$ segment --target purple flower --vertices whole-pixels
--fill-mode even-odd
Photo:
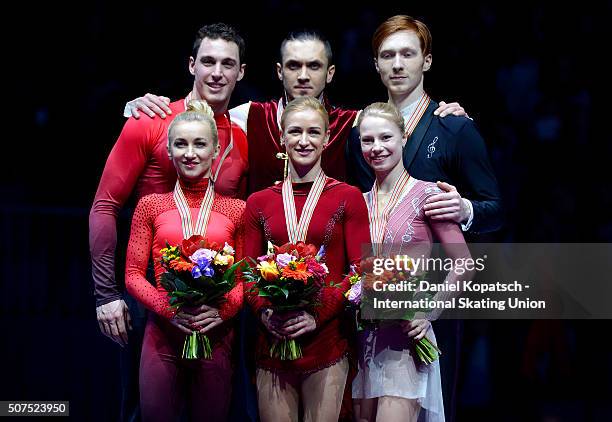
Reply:
[[[216,256],[217,252],[214,251],[209,249],[201,248],[196,251],[189,257],[192,262],[197,263],[202,258],[206,258],[210,261],[211,260]]]
[[[212,277],[215,273],[212,267],[213,260],[212,258],[208,258],[202,254],[194,262],[197,266],[192,270],[192,274],[196,278],[201,276]],[[196,277],[193,273],[196,268],[198,269],[195,273],[200,274]],[[194,253],[190,258],[193,260]],[[200,249],[203,251],[206,249]]]
[[[215,273],[213,268],[211,267],[213,266],[209,266],[207,267],[202,269],[203,276],[210,277],[214,276]]]
[[[319,261],[324,257],[326,250],[324,245],[321,245],[321,246],[315,257],[315,260],[316,258],[318,262]]]
[[[354,304],[355,305],[359,305],[361,301],[362,289],[362,287],[361,280],[354,284],[348,292],[348,296],[347,297],[350,303]]]
[[[283,268],[286,267],[289,263],[295,260],[295,256],[291,254],[285,253],[283,253],[276,256],[276,263],[278,264],[279,268]]]
[[[202,276],[202,274],[199,267],[198,266],[195,266],[191,269],[191,273],[193,278],[198,278]]]

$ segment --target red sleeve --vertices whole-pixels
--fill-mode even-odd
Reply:
[[[245,226],[244,255],[251,265],[250,257],[254,259],[264,254],[265,250],[264,241],[265,243],[264,229],[261,223],[259,215],[259,208],[257,205],[257,196],[262,195],[259,193],[249,197],[246,202],[245,219]],[[264,298],[257,295],[257,293],[250,291],[251,284],[245,286],[245,293],[246,299],[254,312],[258,315],[260,310],[264,307],[270,306],[270,302]]]
[[[237,277],[236,284],[233,289],[224,296],[226,300],[222,304],[219,309],[219,316],[225,321],[234,317],[240,310],[242,308],[244,295],[244,290],[243,288],[244,284],[240,278],[241,277]]]
[[[153,219],[154,195],[149,195],[142,198],[139,202],[134,213],[133,217],[127,254],[125,278],[127,291],[148,309],[166,318],[172,318],[176,312],[170,309],[166,290],[160,285],[156,288],[147,281],[146,274],[153,238],[154,223]]]
[[[345,194],[345,216],[343,225],[344,241],[344,245],[349,263],[345,269],[345,274],[348,274],[351,265],[358,264],[361,260],[367,250],[371,247],[369,229],[369,223],[367,209],[362,193],[356,188],[347,186],[347,190]],[[324,287],[322,294],[321,305],[315,309],[315,317],[318,327],[342,312],[347,303],[344,294],[350,287],[350,283],[347,276],[340,282],[340,287]]]
[[[244,285],[241,274],[239,272],[236,276],[236,284],[234,288],[224,296],[227,301],[223,302],[219,310],[219,316],[225,321],[234,317],[239,312],[243,305],[244,301]],[[235,259],[238,260],[243,258],[244,254],[244,206],[242,205],[240,211],[236,210],[237,211],[233,217],[235,226],[234,239]],[[244,202],[240,202],[240,204],[244,204]],[[238,203],[238,201],[233,202]]]
[[[89,240],[92,263],[92,274],[94,281],[94,289],[97,306],[122,298],[120,288],[115,279],[115,252],[117,239],[116,228],[117,215],[126,202],[134,188],[139,177],[142,173],[148,158],[149,147],[147,142],[151,137],[151,121],[130,119],[126,123],[106,162],[89,216]]]

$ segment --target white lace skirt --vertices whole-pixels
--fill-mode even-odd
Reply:
[[[413,356],[413,349],[408,347],[410,340],[402,331],[400,325],[387,325],[373,330],[367,329],[359,332],[359,368],[358,373],[352,385],[352,398],[357,399],[363,399],[390,396],[417,400],[421,407],[419,421],[441,422],[445,420],[440,376],[439,359],[428,365],[416,364],[417,358]],[[433,331],[431,328],[426,337],[433,343],[437,344]]]

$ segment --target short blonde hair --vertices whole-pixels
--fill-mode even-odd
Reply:
[[[213,110],[205,100],[191,100],[188,105],[186,111],[179,113],[169,126],[168,131],[168,146],[173,138],[173,131],[176,125],[181,122],[189,122],[196,121],[208,123],[212,133],[213,144],[216,148],[218,144],[218,133]]]
[[[403,136],[405,129],[404,119],[399,110],[392,104],[380,102],[376,102],[363,109],[359,115],[357,122],[357,126],[359,128],[365,118],[370,116],[383,118],[396,125],[402,134]]]
[[[329,116],[324,106],[316,99],[312,97],[304,96],[295,99],[288,103],[281,116],[280,126],[281,131],[284,131],[285,127],[285,123],[288,115],[295,112],[303,111],[310,109],[319,113],[324,122],[324,131],[327,131],[329,127]]]

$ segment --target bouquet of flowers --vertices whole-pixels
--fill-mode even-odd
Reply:
[[[268,242],[267,254],[257,258],[257,261],[253,260],[253,267],[244,271],[245,281],[252,283],[250,291],[269,300],[274,311],[281,312],[300,310],[314,306],[319,302],[321,289],[324,284],[324,280],[329,272],[324,262],[325,248],[321,247],[318,251],[314,245],[301,242],[294,244],[288,243],[279,247]],[[284,360],[295,360],[302,356],[301,346],[293,339],[275,340],[270,349],[270,356]]]
[[[234,262],[234,249],[226,243],[223,247],[214,242],[209,242],[200,235],[194,235],[175,246],[167,245],[161,252],[161,265],[167,271],[161,275],[161,284],[168,292],[170,307],[177,310],[184,306],[195,307],[203,305],[217,305],[223,300],[223,295],[231,290],[235,284],[236,271],[243,265],[243,261]],[[212,350],[208,337],[195,331],[185,339],[182,356],[184,359],[211,358]]]
[[[373,258],[367,258],[361,262],[360,268],[351,265],[351,270],[348,276],[351,287],[345,294],[351,306],[357,310],[358,328],[362,329],[369,324],[376,324],[375,320],[402,320],[409,321],[415,319],[415,314],[419,312],[428,312],[430,309],[416,309],[412,308],[404,309],[374,308],[373,298],[381,293],[374,290],[374,282],[379,282],[383,284],[395,284],[405,281],[417,284],[424,278],[424,274],[418,276],[403,272],[394,272],[385,270],[382,274],[377,276],[373,272]],[[424,336],[422,339],[414,341],[415,352],[421,362],[427,365],[438,359],[441,353],[440,349]],[[431,295],[422,292],[404,291],[401,299],[412,300]]]

